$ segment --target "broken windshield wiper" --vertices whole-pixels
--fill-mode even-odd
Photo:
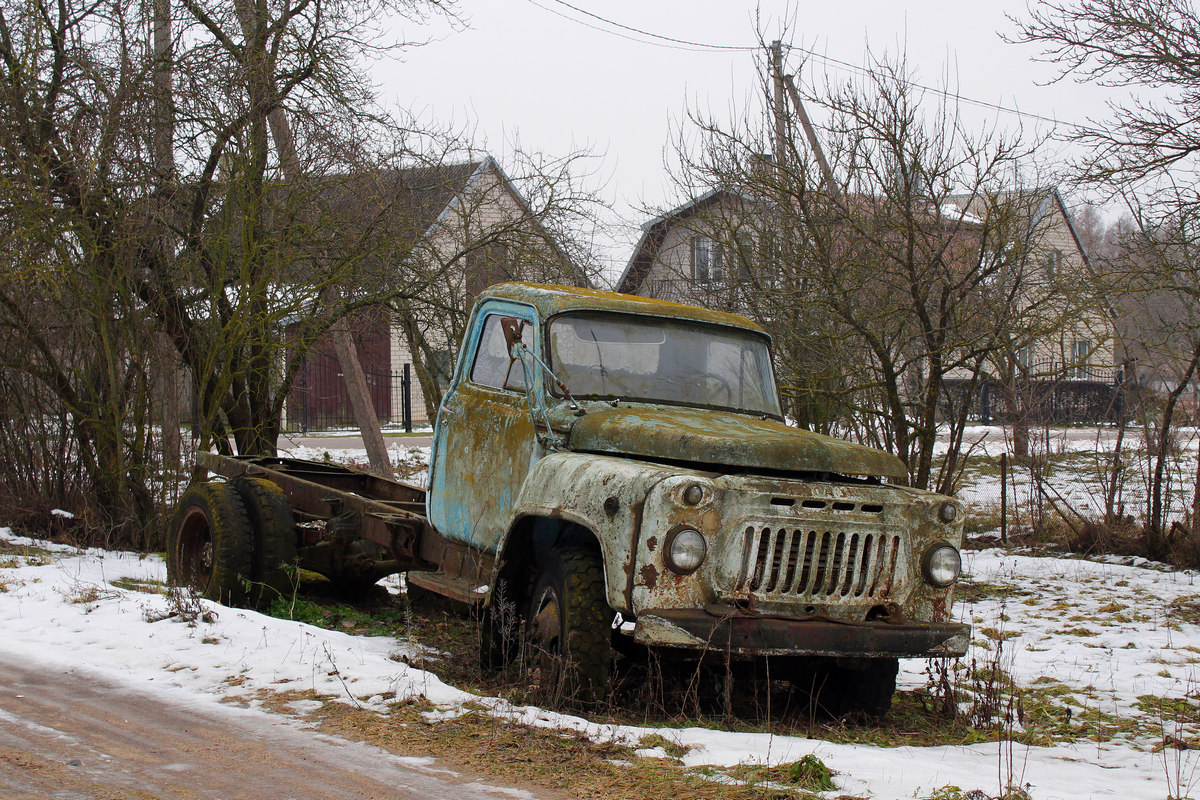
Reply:
[[[541,368],[553,381],[570,405],[576,416],[583,416],[586,412],[576,401],[563,381],[556,376],[550,368],[523,343],[518,341],[512,345],[511,357],[520,362],[525,380],[525,389],[537,441],[548,449],[559,450],[563,445],[562,439],[554,435],[549,418],[548,410],[544,404],[540,403],[534,390],[533,371],[530,361]],[[546,429],[546,434],[541,434],[538,423]]]

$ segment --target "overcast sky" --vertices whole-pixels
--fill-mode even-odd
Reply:
[[[502,161],[517,140],[522,148],[559,156],[584,147],[597,155],[595,181],[629,228],[602,242],[611,271],[619,273],[629,256],[646,208],[663,209],[675,200],[664,164],[672,131],[691,108],[728,116],[732,107],[745,108],[756,99],[755,52],[747,49],[692,48],[635,33],[583,13],[664,37],[730,48],[752,48],[757,44],[756,13],[769,39],[778,35],[785,20],[791,20],[790,43],[829,58],[862,65],[868,51],[905,52],[916,80],[928,85],[949,86],[964,97],[1070,122],[1103,117],[1108,90],[1066,82],[1044,86],[1055,74],[1052,66],[1035,62],[1037,49],[1004,43],[999,35],[1016,30],[1005,14],[1026,15],[1024,0],[994,0],[988,3],[933,0],[842,0],[834,2],[651,0],[457,0],[464,27],[403,25],[409,39],[434,37],[430,43],[407,52],[405,59],[374,64],[382,100],[420,113],[424,118],[474,128],[476,144]],[[964,104],[962,113],[974,128],[990,123],[1046,130],[1047,123]],[[849,76],[847,69],[808,56],[809,62],[835,79]],[[787,69],[795,72],[806,55],[793,49]]]

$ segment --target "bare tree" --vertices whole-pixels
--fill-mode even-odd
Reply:
[[[995,131],[972,134],[964,128],[953,107],[916,89],[901,64],[879,61],[862,81],[848,81],[804,96],[824,125],[820,136],[830,167],[828,173],[813,155],[791,112],[785,117],[783,147],[778,147],[774,125],[732,127],[694,114],[695,140],[681,143],[679,185],[691,197],[713,189],[725,199],[693,217],[697,230],[719,239],[725,275],[710,288],[730,308],[746,310],[765,325],[779,343],[781,384],[792,414],[805,425],[841,425],[863,441],[894,451],[908,464],[912,485],[953,490],[968,404],[991,364],[1074,313],[1076,293],[1057,294],[1036,263],[1040,232],[1031,212],[1043,190],[1012,185],[1027,169],[1038,143]],[[935,440],[940,422],[949,422],[952,442],[947,458],[935,468]],[[771,81],[764,75],[765,96],[771,97]]]
[[[1200,375],[1200,275],[1196,268],[1200,238],[1200,222],[1196,207],[1185,198],[1170,207],[1161,194],[1153,207],[1137,207],[1137,214],[1125,218],[1114,255],[1103,262],[1104,275],[1116,299],[1120,334],[1127,362],[1135,369],[1139,419],[1145,431],[1151,461],[1145,517],[1148,548],[1156,558],[1166,558],[1172,549],[1169,541],[1172,498],[1180,496],[1184,487],[1173,483],[1169,468],[1175,457],[1177,425],[1195,423],[1196,407],[1187,408],[1186,401],[1195,401]],[[1189,535],[1199,536],[1200,472],[1191,489]]]
[[[1108,86],[1152,90],[1143,95],[1110,100],[1108,118],[1076,129],[1071,137],[1087,146],[1079,180],[1115,189],[1160,175],[1167,169],[1192,170],[1193,155],[1200,151],[1200,43],[1200,17],[1194,4],[1186,0],[1079,0],[1075,2],[1042,2],[1033,6],[1027,19],[1014,19],[1019,28],[1012,40],[1044,46],[1043,59],[1060,67],[1060,78]],[[1188,203],[1198,201],[1193,191]]]
[[[361,307],[421,289],[432,277],[406,280],[400,265],[404,209],[386,197],[367,214],[331,204],[335,184],[349,174],[370,175],[413,156],[411,127],[377,110],[359,66],[362,56],[381,47],[372,26],[379,4],[235,4],[115,2],[100,5],[65,0],[56,4],[33,2],[0,9],[0,202],[4,209],[0,326],[8,333],[0,360],[5,385],[27,392],[16,405],[49,414],[32,427],[45,429],[57,419],[67,442],[43,446],[30,463],[66,449],[84,484],[74,487],[75,498],[91,499],[108,521],[149,519],[153,512],[148,485],[156,451],[152,388],[176,365],[156,361],[163,332],[197,387],[200,445],[272,453],[284,398],[295,372],[283,354],[288,347],[301,352],[340,319]],[[299,170],[286,176],[270,129],[280,109],[287,111]],[[440,7],[436,2],[398,2],[387,9],[417,17]],[[153,29],[153,43],[131,37]],[[283,340],[285,323],[292,323],[293,337]]]
[[[1082,0],[1038,4],[1019,24],[1014,40],[1044,46],[1043,57],[1060,68],[1060,78],[1137,91],[1110,101],[1108,118],[1073,130],[1071,138],[1088,146],[1078,169],[1078,179],[1123,200],[1131,213],[1125,233],[1107,255],[1106,271],[1129,357],[1145,362],[1138,369],[1157,389],[1160,402],[1149,405],[1155,413],[1145,415],[1153,466],[1146,512],[1147,542],[1153,554],[1161,558],[1169,550],[1166,464],[1182,399],[1192,387],[1200,362],[1199,320],[1194,317],[1200,295],[1200,274],[1196,269],[1200,196],[1196,188],[1196,155],[1200,150],[1200,14],[1194,4],[1180,0]],[[1195,523],[1200,510],[1200,476],[1198,472],[1191,506],[1193,540],[1200,532]]]
[[[138,11],[133,4],[84,5],[27,3],[0,12],[0,180],[0,200],[4,221],[0,235],[0,328],[4,330],[0,375],[13,408],[29,417],[4,415],[5,436],[15,445],[23,434],[30,440],[13,449],[4,483],[11,494],[23,488],[23,502],[36,506],[38,493],[52,502],[76,501],[95,510],[99,524],[136,525],[147,517],[152,506],[149,474],[155,440],[148,413],[150,362],[145,313],[136,299],[137,274],[132,267],[139,244],[140,202],[151,184],[144,144],[145,86],[153,85],[150,60],[120,32],[137,29]]]

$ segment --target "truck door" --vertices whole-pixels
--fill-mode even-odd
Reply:
[[[430,472],[429,509],[431,522],[446,537],[491,550],[509,524],[510,513],[537,450],[525,385],[525,375],[520,361],[510,359],[503,327],[519,330],[521,339],[535,352],[539,351],[534,311],[528,307],[506,302],[489,302],[476,312],[464,343],[453,384],[445,394],[437,416]]]

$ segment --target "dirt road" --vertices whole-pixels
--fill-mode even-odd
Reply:
[[[277,800],[341,800],[345,798],[491,800],[536,800],[530,792],[487,785],[424,760],[400,758],[380,749],[315,733],[286,718],[262,712],[180,705],[157,694],[143,694],[125,686],[108,685],[79,674],[13,662],[0,655],[0,797],[9,800]]]

